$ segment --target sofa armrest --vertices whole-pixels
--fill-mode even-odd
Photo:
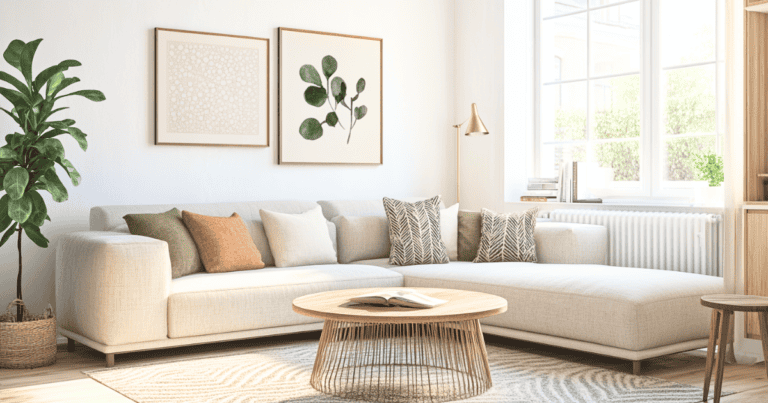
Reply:
[[[171,266],[167,243],[156,239],[115,232],[88,231],[66,234],[59,239],[56,255],[56,286],[57,320],[60,327],[106,345],[118,345],[163,339],[167,338],[167,303],[171,285]]]
[[[538,222],[534,231],[534,236],[536,244],[538,263],[569,264],[608,264],[608,232],[606,227],[597,225],[555,222]]]

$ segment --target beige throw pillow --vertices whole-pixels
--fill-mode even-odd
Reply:
[[[274,212],[261,209],[260,214],[273,256],[277,267],[290,267],[323,264],[338,264],[337,258],[330,235],[326,219],[323,215],[321,207],[317,207],[302,214],[290,214]]]
[[[339,262],[345,264],[361,260],[385,258],[389,256],[391,246],[389,238],[389,227],[386,217],[378,216],[341,216],[334,217],[332,221],[337,225],[337,230]]]

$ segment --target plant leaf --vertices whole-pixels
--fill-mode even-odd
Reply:
[[[42,39],[38,39],[28,43],[24,45],[21,55],[19,63],[20,63],[21,71],[27,82],[29,87],[32,87],[32,67],[34,56],[39,45]]]
[[[42,248],[47,248],[49,244],[49,240],[44,236],[42,234],[39,227],[41,226],[30,224],[28,219],[28,222],[22,225],[22,228],[29,239],[33,241],[37,245]]]
[[[81,176],[79,173],[70,161],[66,159],[61,159],[57,161],[66,171],[72,182],[74,186],[78,186],[81,182]]]
[[[367,107],[364,105],[357,107],[354,108],[354,114],[356,119],[362,119],[367,113]]]
[[[7,172],[3,181],[3,187],[12,200],[18,200],[22,198],[29,179],[29,173],[24,167],[13,167],[9,172]]]
[[[343,79],[337,76],[331,82],[331,91],[334,98],[338,104],[346,95],[346,85]]]
[[[16,116],[11,112],[3,108],[0,108],[0,110],[1,110],[11,117],[17,124],[20,124],[20,121],[18,117]]]
[[[18,155],[16,151],[11,148],[7,147],[9,146],[3,146],[5,147],[0,147],[0,160],[18,160]]]
[[[12,133],[14,134],[9,134],[5,136],[5,139],[7,144],[10,148],[15,149],[22,145],[25,136],[19,133]]]
[[[57,100],[61,98],[75,95],[84,97],[92,101],[98,102],[103,101],[106,99],[104,95],[101,91],[95,90],[82,90],[71,93],[54,98]]]
[[[42,153],[47,158],[51,160],[55,160],[58,158],[63,158],[65,151],[63,146],[58,139],[49,138],[45,138],[38,141],[33,147]]]
[[[337,69],[337,62],[335,58],[327,54],[322,60],[322,66],[323,72],[326,78],[330,78],[334,74]]]
[[[81,66],[81,63],[75,60],[65,60],[58,64],[50,67],[44,70],[38,74],[34,81],[33,85],[34,91],[39,91],[46,82],[53,77],[65,71],[70,67],[74,67]],[[49,90],[50,92],[50,85]]]
[[[86,138],[87,135],[79,129],[75,127],[69,127],[67,130],[70,135],[77,141],[80,147],[83,151],[87,151],[88,144]]]
[[[48,97],[54,97],[61,91],[71,85],[80,81],[80,79],[76,77],[72,77],[70,78],[64,78],[62,81],[53,91]]]
[[[30,95],[28,87],[23,83],[19,80],[7,73],[0,71],[0,80],[4,81],[12,85],[17,89],[23,94],[28,97]]]
[[[19,109],[28,106],[29,102],[29,99],[21,93],[17,91],[5,88],[0,87],[0,94],[13,104],[15,108]],[[18,115],[21,117],[21,114]]]
[[[40,119],[45,120],[46,120],[52,115],[57,112],[65,109],[69,109],[69,107],[60,107],[62,108],[58,108],[47,113]]]
[[[360,78],[357,83],[356,85],[356,89],[358,94],[364,91],[366,83],[364,79],[362,78]]]
[[[3,235],[1,240],[0,238],[0,247],[6,243],[15,232],[16,230],[16,225],[12,225]]]
[[[304,97],[307,103],[316,107],[321,107],[325,103],[328,96],[326,91],[324,88],[313,86],[309,86],[304,93]]]
[[[20,62],[21,54],[24,48],[25,44],[23,41],[17,39],[12,41],[7,48],[3,54],[4,59],[11,65],[20,71],[21,71],[21,67]]]
[[[42,182],[46,185],[46,188],[56,202],[65,202],[68,198],[68,193],[65,187],[58,177],[54,169],[49,169],[45,174],[40,180]]]
[[[30,190],[26,192],[25,197],[29,197],[32,205],[32,212],[27,221],[28,224],[31,224],[39,227],[43,225],[45,220],[47,216],[47,208],[44,200],[38,192],[34,190]]]
[[[61,84],[65,77],[63,73],[59,72],[50,78],[47,82],[46,97],[48,97],[52,96],[57,87]]]
[[[326,122],[329,126],[334,127],[338,122],[338,117],[336,113],[335,112],[331,112],[326,115]]]
[[[28,193],[24,195],[24,196],[18,199],[11,199],[8,204],[8,214],[11,219],[21,224],[25,223],[31,215],[32,211],[32,202],[31,198]]]
[[[300,69],[300,76],[302,80],[308,83],[318,85],[316,86],[323,87],[322,82],[319,74],[313,66],[309,64],[304,64]]]
[[[317,119],[309,118],[304,120],[300,126],[299,131],[302,137],[308,140],[315,140],[321,137],[323,133],[322,125]]]
[[[6,230],[13,220],[8,216],[8,204],[11,198],[7,194],[0,197],[0,227],[2,231]]]
[[[65,130],[70,126],[74,125],[76,123],[74,120],[70,119],[64,119],[66,120],[59,121],[55,121],[47,122],[48,125],[53,128],[58,129]]]
[[[29,239],[33,241],[37,245],[42,248],[47,248],[49,244],[49,240],[44,236],[42,234],[39,227],[43,225],[36,225],[32,224],[28,222],[22,225],[22,228]]]

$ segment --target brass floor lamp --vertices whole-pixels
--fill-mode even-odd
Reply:
[[[460,202],[460,137],[461,139],[460,128],[466,123],[468,123],[465,133],[466,136],[485,135],[490,134],[478,114],[476,103],[472,103],[471,108],[471,116],[461,124],[452,125],[456,128],[457,144],[457,162],[456,166],[457,172],[457,181],[456,185],[457,193],[457,202]]]

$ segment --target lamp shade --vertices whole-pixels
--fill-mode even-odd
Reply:
[[[485,135],[490,134],[479,116],[477,109],[477,106],[474,102],[472,105],[472,109],[470,118],[469,118],[466,130],[465,135],[469,136],[472,135],[484,134]]]

